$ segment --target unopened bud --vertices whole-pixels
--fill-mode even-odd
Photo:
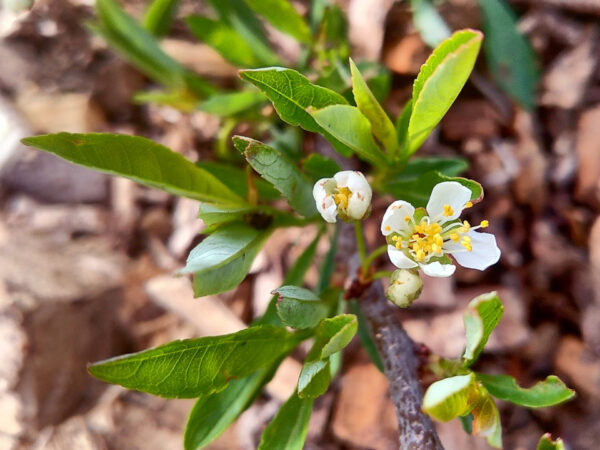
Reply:
[[[399,269],[394,271],[391,277],[390,284],[386,291],[386,297],[393,303],[402,308],[408,307],[418,298],[421,293],[423,285],[422,281],[417,270],[413,269]]]

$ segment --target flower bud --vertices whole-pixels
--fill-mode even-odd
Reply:
[[[419,275],[418,270],[414,269],[399,269],[392,273],[389,286],[386,291],[386,298],[401,308],[409,307],[418,297],[421,293],[423,285],[422,281]]]
[[[318,211],[327,222],[335,223],[338,216],[343,220],[362,220],[369,214],[372,195],[371,187],[363,174],[356,171],[343,171],[335,174],[333,178],[324,178],[320,180],[314,185],[313,194]]]

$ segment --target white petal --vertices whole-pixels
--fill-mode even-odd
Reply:
[[[399,200],[392,203],[387,209],[383,217],[381,225],[381,231],[384,236],[386,236],[394,232],[402,234],[407,231],[410,226],[406,222],[404,219],[406,216],[413,217],[415,209],[411,204],[405,201]]]
[[[467,234],[471,239],[472,252],[460,251],[465,249],[459,243],[455,243],[451,246],[444,244],[444,248],[450,253],[454,250],[460,250],[452,255],[461,266],[479,270],[483,270],[496,263],[499,259],[501,253],[496,243],[495,237],[493,234],[474,231],[469,231]]]
[[[459,217],[467,202],[469,202],[472,194],[470,189],[457,182],[453,181],[449,182],[443,182],[436,185],[433,189],[426,208],[429,216],[433,218],[439,218],[439,222],[443,223],[450,220],[454,220]],[[448,204],[453,211],[452,216],[444,216],[444,206]]]
[[[354,219],[359,220],[363,218],[367,212],[370,205],[371,198],[366,196],[359,192],[353,192],[349,200],[347,209],[347,213],[350,218]]]
[[[323,178],[316,182],[313,188],[313,196],[315,200],[317,209],[322,216],[324,220],[330,223],[336,223],[337,207],[332,196],[330,194],[333,188],[335,190],[335,180],[332,178]]]
[[[318,204],[323,201],[327,194],[325,187],[326,183],[331,179],[325,178],[318,180],[315,184],[313,188],[313,196],[315,200],[316,203]]]
[[[324,202],[320,205],[317,205],[317,208],[324,220],[330,223],[335,223],[338,211],[337,205],[335,203],[332,197],[328,196]],[[323,207],[325,208],[320,208]]]
[[[442,264],[438,261],[428,264],[421,264],[420,267],[426,275],[434,277],[448,277],[452,275],[455,271],[456,267],[452,264]]]
[[[346,171],[341,171],[335,174],[334,178],[336,182],[339,187],[349,187],[348,184],[349,177],[355,172],[353,171],[348,170]]]
[[[358,220],[362,219],[367,212],[371,202],[372,195],[372,191],[370,186],[364,175],[360,172],[356,171],[342,171],[335,174],[334,178],[337,184],[338,188],[346,187],[350,190],[351,194],[348,201],[347,214],[350,218]]]
[[[340,173],[344,174],[344,178],[346,178],[344,184],[341,184],[337,177],[336,181],[338,181],[338,185],[347,187],[353,192],[359,192],[364,193],[371,192],[371,188],[368,182],[365,177],[361,172],[355,171],[345,171]]]
[[[397,249],[392,245],[388,245],[388,254],[391,261],[395,266],[401,269],[406,269],[413,268],[419,265],[411,259],[406,256],[403,252]]]

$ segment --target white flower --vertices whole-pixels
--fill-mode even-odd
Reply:
[[[325,178],[321,179],[314,185],[313,194],[317,208],[324,220],[330,223],[335,223],[338,213],[343,220],[361,220],[368,214],[372,196],[372,190],[364,175],[356,171],[342,171],[335,174],[333,178]]]
[[[452,276],[456,268],[446,255],[450,255],[461,265],[468,268],[483,270],[499,261],[500,253],[493,234],[476,232],[477,228],[486,228],[489,224],[487,220],[482,221],[479,226],[472,227],[467,221],[460,222],[459,217],[464,209],[472,206],[470,189],[457,182],[443,182],[435,185],[425,211],[421,208],[415,209],[410,203],[399,200],[389,206],[382,220],[381,231],[388,241],[388,255],[395,266],[402,269],[407,269],[419,267],[429,276],[442,277]]]

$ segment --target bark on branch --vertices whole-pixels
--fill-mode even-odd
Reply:
[[[416,345],[406,333],[400,322],[394,316],[394,307],[387,302],[381,282],[376,280],[367,290],[360,303],[384,366],[385,374],[389,381],[392,400],[395,406],[399,427],[399,437],[400,449],[404,450],[443,449],[432,422],[421,410],[423,394],[418,376],[419,361],[416,352]],[[338,262],[346,266],[347,272],[352,277],[356,272],[351,261],[356,261],[356,244],[351,224],[341,223],[337,256]]]

